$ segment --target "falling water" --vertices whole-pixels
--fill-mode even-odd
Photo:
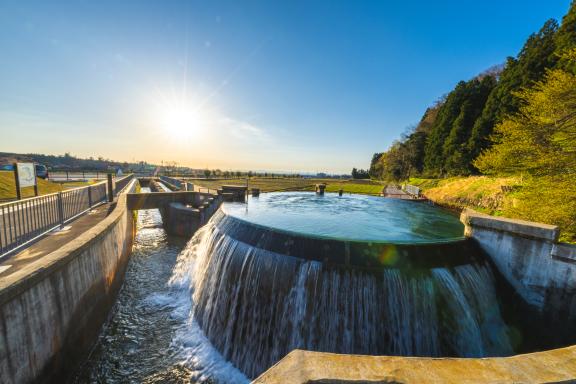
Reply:
[[[449,268],[365,270],[328,266],[316,261],[309,261],[264,250],[236,240],[217,226],[214,219],[196,234],[179,257],[170,283],[187,291],[193,299],[189,322],[200,326],[206,336],[221,354],[249,377],[256,377],[295,348],[329,352],[379,355],[480,357],[509,355],[513,353],[507,327],[501,317],[491,267],[481,261]]]
[[[217,352],[195,321],[189,315],[192,305],[187,283],[169,282],[178,256],[185,244],[181,239],[167,236],[162,226],[162,220],[158,209],[138,211],[138,230],[133,251],[128,266],[124,283],[116,303],[92,353],[72,381],[76,383],[202,383],[247,383],[248,379]]]

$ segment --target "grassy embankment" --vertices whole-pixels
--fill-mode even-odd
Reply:
[[[341,189],[346,193],[355,193],[362,194],[379,195],[385,185],[380,182],[369,180],[349,180],[327,179],[282,178],[264,178],[254,177],[250,179],[248,184],[249,188],[259,188],[262,192],[285,191],[313,191],[315,184],[323,183],[327,184],[326,192],[337,192]],[[216,189],[223,185],[246,185],[246,179],[205,179],[199,180],[197,179],[189,181],[195,185],[200,187]]]
[[[10,171],[0,171],[0,202],[16,198],[16,194],[14,177],[14,173]],[[44,179],[38,178],[38,191],[40,195],[58,192],[71,188],[90,184],[92,182],[69,182],[64,184],[52,182]],[[34,187],[27,187],[22,189],[22,198],[34,197]]]
[[[576,243],[576,224],[574,220],[574,213],[566,202],[572,197],[565,192],[565,200],[555,201],[556,196],[547,190],[542,189],[542,196],[548,196],[548,198],[541,198],[534,202],[534,192],[526,193],[526,188],[535,188],[519,177],[505,177],[472,176],[468,177],[457,177],[442,179],[428,179],[410,178],[407,183],[420,187],[426,197],[438,204],[453,209],[471,208],[490,215],[521,219],[560,226],[560,241]],[[533,207],[539,205],[538,209]]]

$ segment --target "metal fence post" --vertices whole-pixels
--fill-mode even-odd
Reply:
[[[88,195],[88,208],[91,208],[92,206],[92,192],[90,184],[87,189]]]
[[[64,225],[64,210],[63,203],[62,192],[58,192],[58,199],[57,197],[58,205],[58,216],[60,225],[60,229],[63,229]]]
[[[114,198],[113,177],[112,179],[112,173],[108,173],[107,176],[107,180],[108,198],[108,202],[113,202]]]

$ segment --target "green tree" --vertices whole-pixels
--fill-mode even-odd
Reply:
[[[494,133],[491,137],[494,144],[490,149],[485,151],[475,160],[474,165],[483,172],[489,174],[524,174],[525,181],[521,190],[517,193],[518,203],[509,209],[509,214],[531,220],[559,225],[562,230],[562,239],[572,241],[576,240],[576,195],[573,190],[576,179],[576,75],[560,69],[556,69],[548,72],[543,81],[538,82],[533,88],[520,91],[515,94],[522,103],[517,113],[509,115],[504,121],[496,126]],[[567,63],[576,61],[576,50],[562,57]]]
[[[570,50],[576,47],[576,2],[573,1],[567,14],[563,18],[561,25],[554,38],[557,52],[562,56],[562,53]],[[560,57],[556,65],[557,68],[564,69],[576,74],[576,65],[568,58]]]
[[[485,105],[488,96],[496,84],[496,80],[493,75],[487,75],[475,78],[467,82],[460,82],[453,91],[448,94],[445,101],[440,107],[425,144],[424,163],[425,172],[432,175],[463,174],[470,173],[470,164],[472,157],[468,150],[466,144],[470,137],[475,121],[480,115]]]
[[[554,66],[558,59],[556,52],[555,36],[559,24],[554,20],[548,20],[540,30],[529,37],[517,58],[508,58],[504,69],[501,74],[497,85],[490,94],[481,115],[475,123],[467,146],[472,160],[491,144],[489,137],[495,126],[506,115],[517,111],[520,103],[515,94],[520,89],[531,86],[535,82],[541,80],[545,73],[546,69]]]
[[[537,176],[570,175],[574,176],[576,172],[576,76],[560,69],[548,71],[544,81],[539,82],[532,88],[517,92],[516,95],[523,103],[518,113],[511,115],[496,127],[495,132],[492,136],[494,147],[482,153],[473,164],[485,173],[515,173],[524,172]]]

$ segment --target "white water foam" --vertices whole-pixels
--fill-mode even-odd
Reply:
[[[172,315],[176,317],[186,319],[186,325],[177,330],[171,346],[177,350],[177,358],[181,364],[192,370],[193,374],[192,378],[193,382],[200,382],[242,384],[251,382],[248,378],[230,362],[226,360],[207,338],[192,314],[194,310],[191,292],[194,286],[194,277],[198,276],[194,262],[190,263],[191,257],[201,245],[198,241],[201,235],[193,238],[179,257],[170,284],[172,289],[170,295],[163,297],[159,295],[150,299],[159,305],[167,305],[173,307]],[[200,233],[206,229],[200,229]]]

